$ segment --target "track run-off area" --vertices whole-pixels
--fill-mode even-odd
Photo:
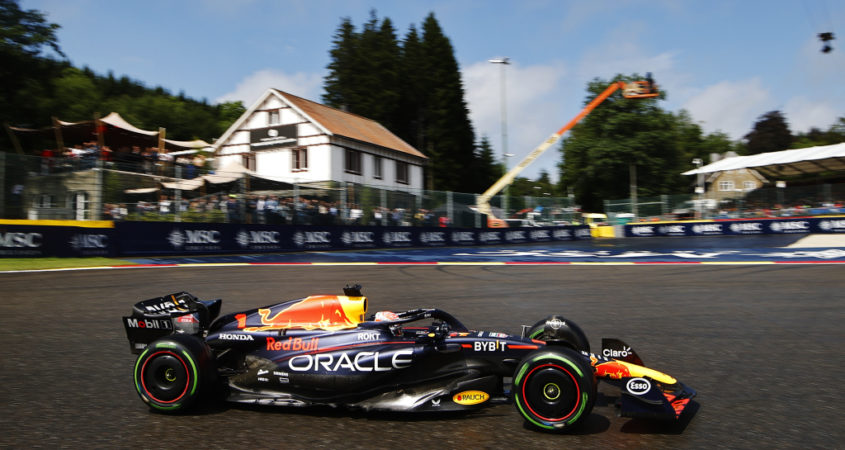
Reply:
[[[598,448],[837,448],[845,442],[838,405],[845,399],[835,379],[845,365],[839,346],[845,339],[845,281],[840,243],[801,241],[812,237],[764,240],[760,237],[710,239],[642,239],[492,248],[351,252],[182,258],[144,258],[129,269],[104,268],[0,273],[0,399],[0,447],[50,446],[98,448],[171,447],[187,442],[203,448],[382,448],[402,446],[488,448],[504,446]],[[338,293],[348,283],[360,283],[373,311],[432,307],[449,311],[472,329],[519,334],[522,324],[531,324],[551,313],[562,314],[582,327],[595,350],[603,337],[617,337],[632,346],[650,367],[669,373],[698,391],[695,407],[677,423],[655,423],[616,417],[617,391],[600,384],[600,398],[583,428],[562,436],[527,430],[513,405],[501,405],[465,415],[382,414],[326,408],[299,409],[213,404],[186,415],[164,415],[150,412],[132,388],[133,359],[120,318],[138,301],[184,290],[204,299],[223,298],[222,314],[320,293]]]

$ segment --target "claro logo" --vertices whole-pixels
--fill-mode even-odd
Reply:
[[[41,246],[42,234],[37,233],[6,232],[8,233],[0,233],[0,247],[9,248],[36,248]]]
[[[458,393],[453,396],[453,401],[458,404],[465,405],[473,405],[483,403],[489,399],[489,394],[481,391],[474,390],[470,391],[466,391]]]

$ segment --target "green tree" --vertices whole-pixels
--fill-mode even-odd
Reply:
[[[429,164],[435,189],[465,192],[475,192],[478,188],[466,174],[466,169],[472,167],[474,154],[474,134],[470,120],[459,69],[450,40],[445,36],[433,13],[426,17],[423,26],[422,48],[425,60],[426,77],[423,88],[425,95],[424,114],[425,118],[424,135],[424,149],[431,159]]]
[[[482,136],[481,140],[477,146],[472,168],[466,175],[475,178],[474,183],[478,187],[471,192],[483,192],[498,180],[503,174],[502,167],[496,162],[492,147],[487,136]]]
[[[755,123],[752,131],[745,135],[747,154],[751,155],[755,154],[785,150],[791,148],[792,140],[792,136],[785,118],[780,111],[770,111],[759,118]]]
[[[649,196],[672,192],[683,186],[686,181],[679,174],[685,168],[677,141],[680,134],[675,126],[676,118],[658,107],[656,99],[628,100],[616,92],[577,125],[562,144],[561,184],[564,192],[573,191],[577,201],[585,210],[602,210],[603,200],[629,197],[631,167],[636,170],[638,196]],[[597,78],[588,84],[589,97],[585,100],[585,104],[607,88],[611,82]],[[618,75],[612,82],[635,80],[638,76],[626,77]],[[691,133],[694,137],[697,132],[693,129]],[[690,134],[690,130],[683,130],[685,134]]]

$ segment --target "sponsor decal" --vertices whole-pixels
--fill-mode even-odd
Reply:
[[[486,231],[478,233],[478,238],[479,242],[484,243],[496,243],[501,242],[502,238],[501,237],[501,232],[495,231]]]
[[[631,378],[626,384],[626,390],[630,393],[634,395],[642,395],[646,393],[651,390],[651,385],[650,381],[644,378]]]
[[[8,233],[0,233],[0,247],[7,248],[37,248],[41,246],[42,234],[38,233],[6,232]]]
[[[146,319],[126,318],[126,325],[131,328],[152,329],[171,329],[172,325],[170,320],[150,319]]]
[[[380,337],[380,333],[378,332],[360,332],[362,333],[358,333],[357,338],[358,341],[375,341],[379,339]]]
[[[474,243],[474,233],[467,231],[455,231],[451,233],[451,241],[454,243]]]
[[[258,376],[261,376],[266,374],[269,373],[269,370],[261,369],[263,370],[259,370],[257,373]]]
[[[257,377],[257,380],[260,382],[269,382],[269,379],[265,377]]]
[[[412,243],[411,232],[407,232],[403,231],[399,232],[395,231],[393,232],[386,232],[382,233],[382,240],[385,244],[390,245],[408,245]]]
[[[488,337],[495,338],[506,338],[509,336],[508,335],[503,333],[497,332],[488,332]]]
[[[344,231],[341,236],[341,241],[346,245],[375,244],[375,237],[373,232],[365,231]]]
[[[178,323],[199,323],[198,319],[195,315],[191,314],[187,315],[180,316],[176,319]]]
[[[315,247],[328,247],[331,243],[331,232],[327,231],[299,231],[293,234],[293,242],[296,246],[301,248],[304,247],[310,248]]]
[[[820,229],[829,232],[841,232],[845,231],[845,220],[820,220],[819,225]]]
[[[458,404],[465,405],[473,405],[482,403],[486,401],[491,397],[485,392],[474,390],[457,393],[453,397],[453,401]]]
[[[300,372],[314,371],[335,372],[344,370],[354,372],[383,372],[406,368],[410,366],[412,362],[413,349],[386,352],[374,352],[364,351],[355,353],[349,352],[344,352],[337,354],[308,354],[295,356],[288,361],[288,366],[291,371]]]
[[[772,232],[779,233],[804,233],[809,232],[810,227],[809,222],[805,221],[776,221],[770,223],[770,228]]]
[[[240,341],[254,341],[253,336],[247,334],[229,333],[221,333],[217,338],[221,340]]]
[[[487,352],[504,351],[506,350],[506,344],[500,341],[475,341],[473,346],[473,350],[477,352],[483,351]]]
[[[565,322],[564,322],[557,318],[554,318],[546,322],[546,326],[547,326],[555,330],[557,330],[564,326],[565,326]]]
[[[566,229],[555,229],[552,234],[555,240],[569,240],[573,237],[571,231]]]
[[[759,234],[763,233],[763,224],[759,222],[751,222],[747,223],[734,223],[730,224],[729,228],[732,232],[742,234]]]
[[[575,235],[577,239],[591,239],[592,237],[591,232],[589,228],[580,228],[576,230],[575,231]]]
[[[655,231],[653,226],[632,226],[631,229],[631,234],[635,236],[655,236]]]
[[[278,248],[281,241],[280,233],[276,231],[251,231],[241,230],[235,235],[235,240],[241,248],[266,249]]]
[[[270,337],[266,337],[266,350],[271,351],[310,351],[317,350],[319,343],[319,338],[304,339],[290,337],[286,340],[278,341],[274,338]]]
[[[686,235],[686,229],[684,225],[666,225],[658,228],[659,234],[664,235]]]
[[[441,399],[432,399],[431,402],[431,406],[434,407],[440,407]]]
[[[184,311],[188,311],[187,303],[184,299],[180,298],[175,298],[175,296],[171,296],[171,300],[165,300],[159,303],[149,304],[144,305],[145,310],[148,312],[152,312],[156,313],[174,311],[172,310]]]
[[[176,249],[181,249],[183,246],[185,250],[216,249],[220,249],[221,233],[216,230],[183,230],[176,228],[171,231],[167,238],[168,242]]]
[[[507,242],[522,241],[526,240],[525,231],[519,230],[509,231],[505,232],[505,239]]]
[[[611,358],[625,358],[631,354],[631,347],[623,346],[621,350],[607,348],[602,351],[603,356]]]
[[[536,241],[546,241],[551,239],[551,236],[549,230],[531,230],[529,234],[530,239]]]
[[[107,248],[108,236],[104,234],[76,234],[69,240],[70,247],[76,250],[88,250],[90,249],[99,250]]]
[[[697,224],[692,226],[692,230],[694,234],[704,234],[702,235],[711,234],[723,234],[722,224],[710,223],[712,224]]]
[[[421,232],[420,235],[420,240],[423,244],[430,245],[438,245],[446,243],[445,232]]]

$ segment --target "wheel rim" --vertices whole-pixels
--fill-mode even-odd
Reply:
[[[185,396],[191,381],[187,364],[181,356],[171,351],[160,351],[151,355],[144,363],[141,369],[141,382],[143,390],[153,401],[166,404],[176,402]]]
[[[550,363],[541,365],[534,368],[527,374],[522,389],[522,394],[526,407],[539,419],[550,422],[559,422],[567,419],[578,410],[581,400],[580,388],[574,375],[567,369],[559,365]]]

